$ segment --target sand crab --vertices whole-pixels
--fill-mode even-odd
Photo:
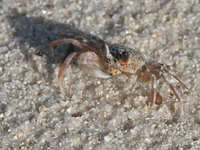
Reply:
[[[159,99],[159,95],[156,92],[157,80],[161,78],[167,83],[174,94],[180,103],[181,113],[183,112],[182,100],[178,92],[169,79],[168,76],[172,76],[178,81],[179,81],[182,86],[188,89],[185,83],[167,66],[156,62],[146,61],[144,57],[141,53],[129,48],[122,45],[116,44],[109,44],[95,37],[91,37],[87,40],[83,38],[79,37],[74,39],[72,38],[64,39],[55,41],[51,43],[51,50],[53,51],[54,47],[57,46],[68,43],[70,43],[79,48],[84,52],[74,52],[69,55],[61,66],[58,75],[58,80],[62,79],[64,72],[68,66],[73,57],[77,57],[77,62],[81,69],[85,71],[89,74],[97,77],[104,78],[109,78],[114,75],[121,74],[133,74],[137,75],[140,82],[147,82],[151,81],[151,94],[149,104],[150,108],[146,116],[150,113],[153,107]]]

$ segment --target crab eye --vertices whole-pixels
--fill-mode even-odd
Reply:
[[[129,58],[129,54],[130,56],[129,52],[125,51],[122,53],[121,60],[124,62],[128,62]]]

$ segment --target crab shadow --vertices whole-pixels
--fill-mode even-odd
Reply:
[[[80,36],[84,38],[86,37],[93,36],[89,34],[84,32],[73,26],[68,24],[60,23],[54,21],[48,20],[42,17],[29,17],[25,15],[27,14],[21,14],[15,9],[13,9],[9,15],[7,17],[8,20],[10,25],[14,30],[13,37],[13,39],[17,40],[19,47],[19,48],[24,56],[26,62],[31,61],[32,61],[34,55],[39,56],[37,57],[42,57],[46,56],[46,61],[47,61],[46,65],[49,75],[50,80],[51,82],[53,78],[56,78],[51,76],[53,73],[52,65],[58,63],[62,63],[64,60],[71,52],[75,51],[79,51],[81,50],[71,44],[67,44],[57,47],[56,50],[53,55],[50,49],[50,44],[54,41],[59,39],[68,38],[75,38]],[[38,72],[37,67],[33,67],[34,70]]]

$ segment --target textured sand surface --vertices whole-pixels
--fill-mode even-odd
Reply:
[[[0,149],[58,149],[77,150],[81,149],[88,150],[126,150],[133,149],[148,150],[153,149],[172,150],[200,149],[200,31],[200,5],[199,0],[181,0],[177,1],[167,0],[158,1],[154,0],[139,1],[133,2],[129,0],[114,0],[107,2],[95,0],[48,0],[44,1],[36,0],[17,1],[13,0],[2,0],[0,4],[0,127]],[[163,103],[159,106],[144,120],[143,116],[148,110],[148,97],[150,93],[150,84],[144,84],[137,82],[135,76],[128,77],[124,75],[103,79],[89,76],[78,67],[75,60],[71,63],[62,80],[62,84],[65,94],[61,93],[58,85],[57,76],[61,61],[72,51],[78,49],[69,44],[55,48],[55,57],[51,54],[49,45],[52,41],[64,38],[81,36],[86,38],[91,35],[97,36],[110,43],[118,43],[132,48],[144,54],[146,59],[169,65],[186,84],[191,90],[190,95],[175,79],[171,80],[183,99],[184,116],[180,116],[179,102],[163,80],[158,80],[158,91],[163,98]]]

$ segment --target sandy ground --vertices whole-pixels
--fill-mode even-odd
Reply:
[[[48,0],[44,1],[36,0],[0,0],[0,7],[0,132],[0,149],[32,149],[95,150],[127,150],[131,149],[146,150],[173,150],[200,149],[200,38],[200,5],[199,0],[182,0],[178,1],[166,0],[159,1],[151,0],[133,2],[129,0],[114,0],[107,2],[102,2],[98,0]],[[163,99],[163,103],[155,108],[148,117],[142,118],[148,110],[148,97],[150,93],[150,84],[143,84],[136,81],[136,76],[126,77],[125,75],[117,76],[107,79],[102,79],[90,76],[83,72],[77,65],[75,60],[71,63],[62,80],[62,84],[65,94],[61,93],[58,84],[57,76],[60,64],[69,53],[78,49],[70,45],[64,45],[56,48],[53,57],[49,46],[52,41],[69,37],[81,36],[86,38],[92,35],[98,37],[109,43],[118,43],[132,48],[144,54],[146,59],[169,65],[186,84],[190,89],[190,95],[175,79],[169,78],[179,92],[183,101],[184,116],[180,116],[180,104],[169,87],[162,79],[158,81],[158,91]]]

